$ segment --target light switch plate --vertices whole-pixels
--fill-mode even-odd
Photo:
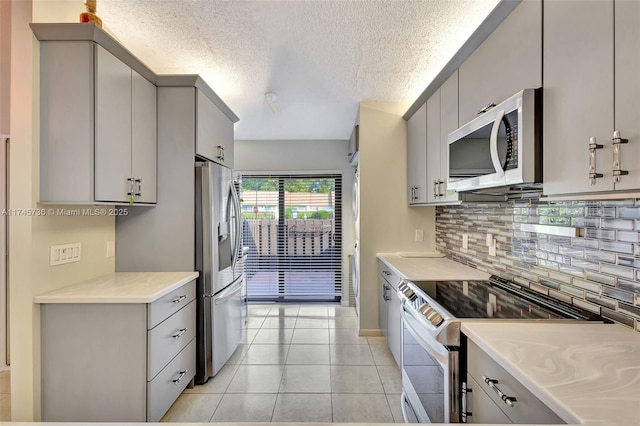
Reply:
[[[415,232],[415,242],[423,242],[424,240],[424,231],[421,229],[416,229]]]
[[[468,249],[468,241],[469,237],[468,234],[463,234],[462,237],[462,248],[464,249]]]
[[[81,259],[81,243],[75,243],[71,244],[50,246],[50,266],[55,266],[68,263],[79,262]]]
[[[465,296],[469,296],[469,294],[468,281],[463,281],[463,293]]]

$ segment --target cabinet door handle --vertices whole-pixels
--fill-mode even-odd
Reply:
[[[217,145],[218,154],[217,157],[218,160],[224,161],[225,149],[224,145],[220,144],[221,145]]]
[[[603,145],[597,144],[596,137],[591,137],[588,145],[589,149],[589,173],[590,185],[592,186],[596,184],[596,179],[603,177],[603,174],[596,172],[596,150],[603,149]]]
[[[444,181],[443,180],[439,180],[438,183],[438,192],[440,197],[444,197],[445,195],[445,193],[443,189],[444,185]]]
[[[436,178],[433,182],[433,192],[434,198],[438,198],[439,194],[438,187],[438,181]]]
[[[134,180],[136,185],[136,189],[135,196],[139,197],[141,196],[142,186],[142,177],[139,177]]]
[[[417,200],[418,198],[418,189],[419,189],[416,185],[414,188],[414,198],[412,199]]]
[[[622,170],[620,162],[620,144],[626,144],[629,142],[628,139],[622,139],[619,131],[615,130],[613,134],[612,143],[613,141],[613,177],[614,183],[619,183],[621,175],[627,175],[630,173],[626,170]]]
[[[491,379],[483,375],[482,377],[485,383],[496,392],[502,401],[512,408],[517,400],[515,397],[510,397],[505,394],[496,386],[499,382],[495,379]]]
[[[177,333],[171,336],[175,339],[179,339],[188,329],[186,328],[182,328],[184,329],[179,329]]]
[[[468,423],[468,417],[472,416],[472,412],[468,411],[468,403],[467,399],[469,393],[472,393],[472,389],[467,387],[467,383],[462,381],[461,394],[462,394],[461,399],[461,413],[462,423]]]
[[[186,375],[188,372],[188,370],[184,370],[179,373],[180,374],[178,378],[173,380],[173,383],[177,385]]]
[[[126,179],[129,184],[129,190],[127,193],[128,196],[133,196],[134,194],[134,180],[136,180],[132,177],[129,177]]]
[[[172,300],[172,303],[177,304],[186,299],[187,299],[187,295],[182,295]]]

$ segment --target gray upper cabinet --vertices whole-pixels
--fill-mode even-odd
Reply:
[[[407,171],[408,205],[423,204],[427,202],[427,165],[426,161],[427,155],[427,105],[425,102],[418,110],[407,122]]]
[[[233,121],[222,111],[201,91],[197,89],[196,110],[196,154],[200,156],[233,169],[234,145]]]
[[[90,204],[95,202],[118,203],[140,202],[156,203],[157,140],[156,135],[156,87],[102,47],[91,41],[43,41],[40,48],[41,126],[40,143],[40,202]]]
[[[132,69],[132,125],[131,168],[137,194],[135,202],[152,203],[157,202],[157,87]]]
[[[447,134],[458,128],[458,72],[456,71],[416,112],[408,121],[407,154],[408,197],[410,205],[422,205],[427,204],[434,205],[458,202],[458,194],[454,192],[448,195],[447,187],[448,165],[448,153]]]
[[[453,191],[449,192],[447,186],[447,181],[449,172],[448,145],[447,139],[448,134],[456,130],[459,126],[458,115],[458,71],[455,71],[443,84],[440,88],[440,136],[441,140],[440,145],[440,179],[442,180],[439,201],[448,203],[451,202],[457,202],[459,198],[457,192]]]
[[[133,202],[156,203],[156,166],[157,162],[156,113],[156,87],[99,45],[96,45],[95,102],[95,200],[109,202]]]
[[[640,1],[615,1],[615,13],[614,80],[615,100],[614,131],[619,131],[621,138],[628,139],[628,143],[620,146],[620,168],[629,172],[629,174],[621,176],[618,183],[615,183],[615,190],[635,190],[640,188],[640,162],[636,160],[640,157],[640,36]]]
[[[622,190],[640,189],[640,165],[635,160],[640,154],[640,115],[640,83],[637,76],[640,72],[640,2],[609,1],[569,1],[544,3],[544,76],[543,116],[544,195],[557,195]],[[614,131],[619,131],[621,139],[628,139],[628,143],[614,145]],[[622,170],[617,177],[614,169]],[[619,165],[614,164],[617,156]]]
[[[131,68],[101,47],[96,45],[95,103],[95,199],[101,201],[116,201],[127,202],[131,186],[131,122]]]
[[[498,104],[524,88],[536,88],[542,86],[542,0],[523,0],[459,68],[459,124],[464,124],[476,117],[479,110],[491,103]],[[558,1],[547,3],[564,3]]]
[[[438,202],[441,194],[441,187],[443,182],[441,174],[441,153],[440,110],[440,88],[427,100],[427,153],[426,157],[427,177],[428,190],[427,191],[427,202],[432,203]]]

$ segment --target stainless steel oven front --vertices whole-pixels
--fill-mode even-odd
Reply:
[[[459,346],[443,345],[441,331],[447,327],[456,327],[459,331],[459,323],[454,318],[455,323],[433,310],[433,304],[428,302],[428,297],[410,282],[399,287],[399,296],[403,299],[402,320],[402,406],[405,423],[450,423],[460,422]],[[407,298],[407,288],[409,293]]]

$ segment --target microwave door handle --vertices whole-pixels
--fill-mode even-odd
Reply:
[[[502,178],[505,174],[505,172],[501,165],[498,153],[498,135],[499,129],[505,114],[504,110],[498,111],[494,122],[492,127],[490,139],[490,153],[492,162],[498,176]]]

